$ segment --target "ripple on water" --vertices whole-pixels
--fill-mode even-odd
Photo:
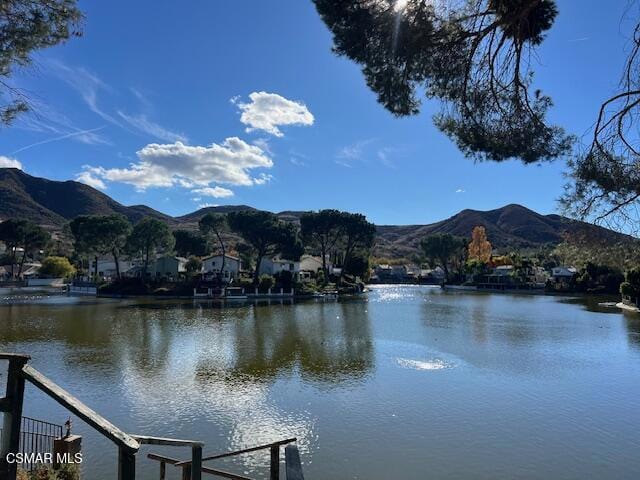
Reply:
[[[401,358],[397,358],[396,363],[402,367],[415,370],[425,371],[440,370],[454,368],[455,364],[438,358],[427,360],[421,360]]]

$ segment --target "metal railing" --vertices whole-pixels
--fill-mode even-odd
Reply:
[[[20,464],[22,469],[31,471],[36,467],[36,462],[33,455],[43,454],[53,452],[54,448],[54,441],[62,438],[63,434],[63,426],[56,424],[28,417],[23,416],[21,422],[19,445],[19,452],[23,454],[25,461]],[[0,428],[0,438],[2,438],[3,430],[4,429]]]
[[[26,363],[31,359],[28,355],[0,353],[0,360],[9,361],[5,397],[0,398],[0,412],[3,412],[3,434],[0,440],[0,480],[17,480],[17,464],[7,460],[8,454],[20,452],[20,435],[25,384],[27,381],[39,389],[115,444],[119,450],[118,467],[118,480],[136,480],[136,454],[143,444],[152,445],[191,446],[193,467],[187,480],[201,480],[202,450],[202,443],[194,441],[130,435],[121,430]]]
[[[204,462],[232,457],[268,449],[270,452],[270,473],[269,480],[280,480],[280,448],[285,445],[285,480],[304,480],[300,458],[296,442],[297,438],[290,438],[284,440],[247,448],[240,450],[211,455],[201,458],[202,462]],[[192,461],[187,460],[183,461],[153,453],[147,455],[149,459],[160,462],[160,480],[166,480],[166,465],[172,465],[182,469],[182,480],[188,480],[192,474],[193,466]],[[209,467],[201,466],[202,473],[234,480],[255,480],[247,476]]]

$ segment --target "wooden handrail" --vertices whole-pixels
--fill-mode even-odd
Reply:
[[[206,461],[220,459],[229,457],[253,452],[265,449],[270,449],[271,447],[280,446],[298,441],[296,437],[291,438],[267,444],[251,447],[244,449],[236,451],[213,455],[201,458],[203,462]],[[185,465],[190,463],[190,461],[182,461],[176,464],[176,466],[180,466]]]
[[[130,435],[141,444],[164,446],[203,446],[203,442],[197,441],[158,437],[137,435]]]
[[[10,353],[2,352],[4,353],[0,353],[0,360],[13,360],[17,359],[25,362],[25,363],[29,361],[31,358],[30,356],[26,354],[14,353]]]
[[[113,442],[130,453],[134,453],[138,451],[141,444],[132,437],[119,429],[103,417],[94,411],[29,365],[25,365],[22,369],[23,376],[31,383],[64,407],[66,408]]]
[[[202,470],[202,453],[203,443],[198,441],[138,435],[130,435],[121,430],[41,373],[27,364],[30,359],[28,355],[0,352],[0,360],[9,360],[5,397],[0,398],[0,411],[4,412],[3,425],[3,434],[0,443],[0,479],[15,480],[17,475],[16,464],[6,461],[7,455],[18,451],[25,383],[29,382],[118,446],[118,468],[117,479],[122,480],[136,480],[136,454],[142,444],[190,447],[192,455],[189,464],[183,467],[183,479],[192,480],[201,480]],[[215,473],[230,478],[245,479],[226,472]],[[161,473],[163,471],[168,460],[161,460]],[[179,460],[173,460],[174,465]],[[164,478],[163,472],[160,478]]]
[[[300,458],[298,449],[296,445],[287,445],[285,448],[285,458],[286,476],[286,480],[304,480]]]
[[[202,472],[207,474],[219,476],[224,478],[228,478],[232,480],[255,480],[248,477],[221,470],[203,466],[201,470]],[[160,462],[162,464],[168,464],[176,466],[180,466],[178,464],[184,463],[174,458],[168,457],[153,453],[147,454],[147,458]],[[184,467],[188,467],[188,465],[182,465],[184,469]]]

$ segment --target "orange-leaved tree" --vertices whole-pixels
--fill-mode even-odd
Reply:
[[[487,264],[491,260],[492,248],[491,243],[487,240],[486,231],[483,226],[475,226],[472,232],[472,239],[468,246],[469,252],[469,260],[476,260]]]

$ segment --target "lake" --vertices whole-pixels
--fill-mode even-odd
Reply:
[[[203,440],[206,455],[297,436],[307,479],[535,479],[640,479],[640,315],[595,307],[596,303],[561,297],[444,292],[437,288],[405,286],[376,286],[362,298],[333,302],[304,302],[284,304],[240,304],[222,308],[215,303],[168,300],[159,302],[36,297],[0,300],[0,350],[31,353],[32,365],[128,433]],[[116,447],[77,420],[73,432],[83,435],[84,479],[115,479]],[[32,386],[27,387],[24,415],[63,424],[68,414]],[[260,478],[267,471],[267,452],[209,464]],[[145,457],[151,451],[188,459],[186,450],[144,447],[138,457],[138,479],[157,479],[159,466]],[[179,470],[168,466],[169,478],[179,478]],[[7,376],[3,363],[1,381]]]

